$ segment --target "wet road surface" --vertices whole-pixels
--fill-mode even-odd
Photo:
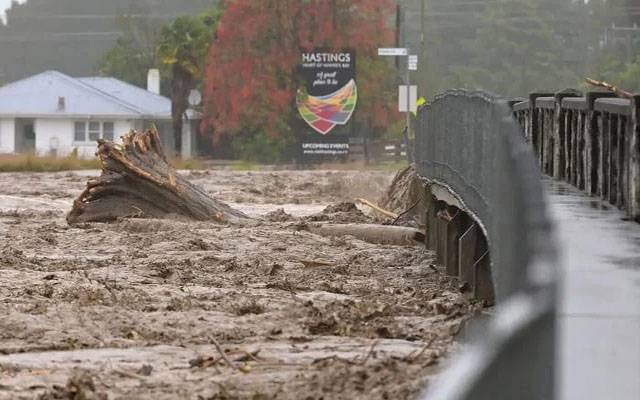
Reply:
[[[549,199],[551,216],[555,221],[562,257],[562,279],[559,316],[559,399],[604,399],[635,400],[640,399],[640,224],[624,220],[624,214],[608,204],[587,196],[567,184],[546,180],[545,185]]]

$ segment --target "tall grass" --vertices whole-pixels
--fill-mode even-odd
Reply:
[[[83,159],[72,155],[67,157],[39,156],[31,154],[0,154],[0,172],[51,172],[75,170],[100,169],[100,162],[96,159]]]
[[[0,172],[54,172],[76,170],[81,170],[102,169],[98,158],[84,159],[72,153],[69,157],[40,156],[31,154],[0,154]],[[195,159],[189,159],[185,160],[179,159],[171,159],[170,162],[176,169],[188,170],[207,169],[206,165],[202,161]]]
[[[204,170],[208,169],[207,165],[202,161],[194,158],[192,159],[188,159],[174,158],[169,160],[169,162],[175,169],[182,170]]]
[[[251,161],[245,160],[240,160],[242,161],[235,162],[231,164],[231,170],[237,172],[249,171],[253,171],[260,170],[261,166]]]

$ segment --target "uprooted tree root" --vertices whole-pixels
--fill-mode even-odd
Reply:
[[[151,129],[144,133],[131,131],[123,137],[123,144],[119,145],[109,141],[99,140],[97,154],[102,167],[102,173],[100,177],[88,181],[86,188],[75,202],[67,218],[69,224],[88,222],[104,222],[128,217],[165,218],[169,216],[177,216],[193,220],[227,222],[249,218],[245,214],[232,208],[226,204],[212,198],[199,188],[177,174],[166,158],[157,130]]]
[[[418,175],[414,165],[411,165],[398,172],[395,176],[392,182],[377,204],[369,200],[362,198],[355,199],[357,202],[370,208],[385,219],[385,224],[410,226],[418,228],[425,226],[426,201],[425,196],[424,185]]]

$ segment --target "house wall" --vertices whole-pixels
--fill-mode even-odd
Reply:
[[[83,119],[51,119],[41,118],[35,120],[36,144],[36,153],[40,155],[55,155],[63,157],[69,155],[73,150],[77,148],[79,157],[86,158],[91,158],[95,156],[97,145],[95,141],[78,142],[74,141],[74,121],[83,121]],[[110,120],[106,119],[99,122],[110,121],[114,122],[114,140],[119,143],[121,142],[120,137],[134,127],[135,122],[130,120]]]
[[[114,136],[114,141],[117,143],[122,143],[121,137],[126,134],[132,129],[138,129],[137,126],[142,122],[138,120],[122,120],[120,121],[115,121]]]
[[[53,155],[66,156],[72,151],[73,137],[73,121],[64,119],[37,119],[34,123],[34,129],[36,133],[36,140],[35,149],[37,154],[42,155]]]
[[[11,153],[15,152],[15,119],[0,119],[0,153]]]

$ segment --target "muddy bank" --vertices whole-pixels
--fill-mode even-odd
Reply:
[[[82,190],[88,173],[30,174],[0,174],[0,399],[67,398],[80,391],[87,398],[132,399],[229,399],[412,398],[433,377],[455,345],[452,339],[475,308],[460,295],[457,284],[433,266],[433,255],[421,248],[372,245],[352,238],[325,238],[297,229],[304,221],[367,222],[372,217],[343,203],[357,197],[378,199],[394,175],[381,172],[212,172],[189,173],[190,179],[218,198],[256,217],[269,214],[268,221],[256,221],[246,227],[172,221],[137,220],[69,227],[63,219],[74,197]],[[230,363],[223,360],[215,343],[219,343]]]

